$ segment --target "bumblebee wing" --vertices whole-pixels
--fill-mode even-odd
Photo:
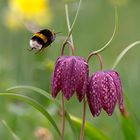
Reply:
[[[66,37],[67,36],[56,36],[55,42],[57,43],[61,43],[65,41]]]
[[[28,22],[24,23],[27,29],[33,33],[35,33],[39,31],[40,31],[40,29],[35,23],[31,22]]]
[[[53,41],[51,45],[50,43],[50,46],[54,46],[60,44],[61,46],[64,42],[67,36],[56,36],[56,38],[54,42]]]

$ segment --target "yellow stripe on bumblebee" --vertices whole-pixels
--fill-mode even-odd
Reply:
[[[34,36],[36,36],[40,38],[44,41],[45,44],[48,40],[46,36],[39,32],[35,33]]]

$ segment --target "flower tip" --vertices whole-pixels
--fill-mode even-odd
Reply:
[[[56,96],[56,95],[52,93],[52,96],[55,100]]]
[[[79,102],[81,102],[85,96],[85,94],[83,95],[80,94],[80,92],[76,91],[77,93],[77,98]]]
[[[123,109],[121,111],[122,116],[125,117],[129,117],[129,113],[126,107],[123,106]]]
[[[106,114],[108,114],[108,116],[112,116],[113,112],[111,112]]]
[[[71,96],[72,95],[69,95],[62,93],[66,99],[66,100],[70,100]]]
[[[119,108],[121,112],[124,112],[124,108],[122,104]]]
[[[78,98],[78,100],[80,103],[83,99],[84,98]]]

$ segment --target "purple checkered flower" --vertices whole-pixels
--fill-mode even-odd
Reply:
[[[108,71],[101,71],[97,72],[90,77],[89,82],[88,90],[87,95],[88,102],[91,112],[93,116],[98,116],[100,113],[102,108],[107,112],[109,116],[111,116],[113,112],[117,101],[118,101],[120,111],[123,112],[123,101],[122,88],[121,81],[119,75],[116,71],[112,70]]]
[[[74,56],[62,56],[58,58],[56,62],[54,72],[52,78],[51,84],[52,90],[52,96],[55,98],[60,90],[61,90],[67,100],[71,99],[70,98],[76,91],[78,99],[81,102],[87,91],[88,77],[88,72],[89,74],[88,67],[88,66],[86,62],[82,57]]]

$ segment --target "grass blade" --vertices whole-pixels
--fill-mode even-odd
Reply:
[[[16,89],[28,89],[39,93],[43,95],[43,96],[47,96],[45,97],[49,99],[49,100],[53,100],[49,93],[44,90],[41,89],[36,87],[23,85],[18,85],[20,86],[14,86],[7,89],[5,90],[8,91]]]
[[[125,140],[137,140],[136,131],[134,127],[134,125],[132,120],[129,116],[127,117],[122,117],[122,128]]]
[[[114,63],[112,67],[112,69],[115,69],[124,56],[128,51],[137,45],[140,44],[140,41],[137,41],[133,43],[128,46],[119,54]]]
[[[41,104],[29,97],[24,95],[20,95],[12,93],[0,93],[0,96],[8,97],[18,99],[30,105],[43,114],[50,122],[58,133],[60,137],[60,135],[61,135],[59,130],[54,120],[51,116],[45,109]]]
[[[21,140],[12,130],[6,122],[5,120],[1,120],[1,122],[7,129],[14,139],[15,140]]]
[[[49,92],[48,94],[48,92],[44,90],[33,86],[20,85],[18,86],[14,86],[7,89],[5,90],[8,91],[9,91],[17,89],[26,89],[34,91],[42,95],[46,98],[53,102],[58,106],[61,107],[61,105],[58,101],[54,100],[50,94]]]
[[[58,108],[59,106],[59,109],[61,109],[61,105],[58,101],[53,99],[47,91],[46,93],[46,91],[36,87],[23,85],[19,85],[21,86],[16,86],[8,88],[7,91],[10,91],[18,89],[26,89],[34,91],[37,93],[41,94],[42,95],[47,99],[48,99],[54,103],[55,103]],[[75,140],[77,137],[76,130],[70,117],[68,112],[66,110],[66,117],[67,121],[68,121],[73,133]]]

